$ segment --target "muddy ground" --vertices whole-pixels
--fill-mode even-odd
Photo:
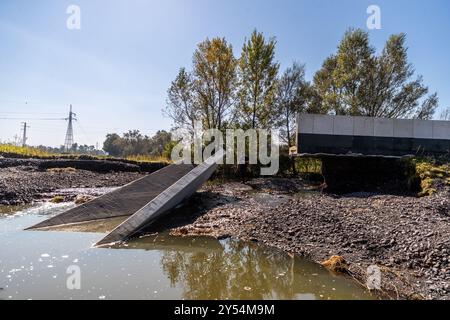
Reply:
[[[170,228],[172,235],[183,236],[204,235],[219,238],[231,237],[262,243],[321,262],[335,255],[343,256],[348,263],[350,272],[363,286],[366,281],[367,266],[376,265],[382,269],[382,291],[383,297],[417,299],[450,299],[450,189],[444,186],[435,196],[421,198],[406,196],[360,193],[335,196],[315,191],[301,179],[265,178],[252,180],[245,184],[234,182],[207,185],[186,204],[167,219],[151,227],[150,233]],[[82,170],[43,170],[26,165],[0,168],[0,204],[14,204],[27,203],[47,197],[49,193],[62,189],[75,188],[114,187],[123,185],[140,177],[142,173],[132,172],[98,173]]]
[[[56,190],[72,188],[92,188],[115,187],[121,186],[137,179],[143,175],[141,173],[131,172],[121,172],[99,173],[83,170],[75,170],[71,171],[67,170],[39,170],[33,167],[27,166],[18,166],[16,167],[0,168],[0,205],[17,205],[30,203],[37,200],[44,200],[52,195],[50,194]]]

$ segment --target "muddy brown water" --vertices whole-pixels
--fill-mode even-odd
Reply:
[[[313,262],[297,257],[292,257],[280,251],[257,244],[228,239],[219,241],[211,238],[178,238],[162,234],[143,237],[122,245],[108,248],[93,248],[92,244],[102,238],[106,232],[120,221],[102,222],[87,232],[85,227],[78,227],[63,231],[23,231],[23,229],[73,207],[73,204],[56,204],[43,203],[24,207],[0,207],[0,299],[325,299],[373,299],[374,297],[350,278],[335,275]]]

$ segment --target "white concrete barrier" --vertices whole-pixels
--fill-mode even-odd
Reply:
[[[379,137],[393,137],[394,135],[394,120],[392,119],[374,118],[374,136]]]
[[[338,116],[334,117],[334,122],[333,133],[336,135],[353,135],[354,133],[354,119],[350,117],[342,116]]]
[[[381,137],[404,138],[431,139],[439,139],[450,140],[450,121],[417,120],[409,119],[393,119],[365,117],[335,116],[327,115],[298,114],[297,119],[297,132],[301,134],[337,135],[350,136],[364,136]]]
[[[394,120],[393,129],[394,129],[393,136],[397,138],[411,138],[415,135],[413,135],[414,131],[414,122],[410,120],[402,119],[396,119]]]
[[[446,139],[444,140],[450,139],[450,122],[448,121],[434,121],[433,124],[433,139]]]
[[[433,139],[433,122],[424,120],[413,120],[413,137],[417,139]]]
[[[334,129],[333,125],[334,121],[334,117],[330,117],[325,115],[315,115],[314,117],[313,132],[315,134],[334,134]]]
[[[353,118],[354,126],[354,135],[357,136],[374,136],[374,118],[366,117],[355,117]]]
[[[390,156],[399,156],[420,154],[424,155],[445,154],[450,153],[450,121],[431,121],[417,120],[343,116],[300,114],[297,118],[297,153],[308,153],[345,154],[349,153]]]

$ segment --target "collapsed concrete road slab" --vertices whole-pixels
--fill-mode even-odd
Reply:
[[[96,246],[108,245],[126,240],[135,235],[144,228],[148,226],[159,218],[168,213],[172,209],[191,196],[208,180],[217,168],[217,163],[224,157],[224,151],[219,151],[212,157],[208,159],[202,164],[196,167],[171,186],[165,190],[141,209],[125,221],[100,241],[96,243]]]
[[[40,223],[27,229],[28,230],[50,228],[65,225],[81,223],[97,220],[114,218],[119,217],[130,216],[143,207],[176,182],[192,170],[195,166],[187,164],[170,165],[153,173],[116,190],[54,217]]]

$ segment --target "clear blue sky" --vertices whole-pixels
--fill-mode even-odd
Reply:
[[[159,129],[169,129],[171,122],[160,114],[165,103],[167,88],[181,66],[190,67],[195,46],[207,37],[224,36],[234,45],[235,54],[239,55],[244,38],[255,28],[278,39],[277,57],[283,68],[295,61],[306,63],[308,80],[319,69],[324,59],[334,51],[345,30],[351,27],[366,28],[367,7],[373,3],[381,7],[383,29],[370,31],[372,44],[380,50],[391,33],[407,32],[410,60],[431,90],[439,93],[441,108],[450,106],[449,78],[450,74],[450,0],[373,0],[369,1],[361,0],[220,0],[42,0],[38,1],[16,0],[0,0],[0,117],[28,118],[64,117],[72,103],[80,121],[75,127],[75,141],[82,144],[101,144],[107,132],[123,132],[129,129],[139,129],[146,134],[153,134]],[[29,143],[33,145],[43,144],[57,146],[63,144],[66,124],[62,121],[43,121],[29,120]],[[20,120],[0,120],[0,140],[7,140],[20,133]],[[81,30],[68,30],[66,9],[71,3],[81,7]]]

